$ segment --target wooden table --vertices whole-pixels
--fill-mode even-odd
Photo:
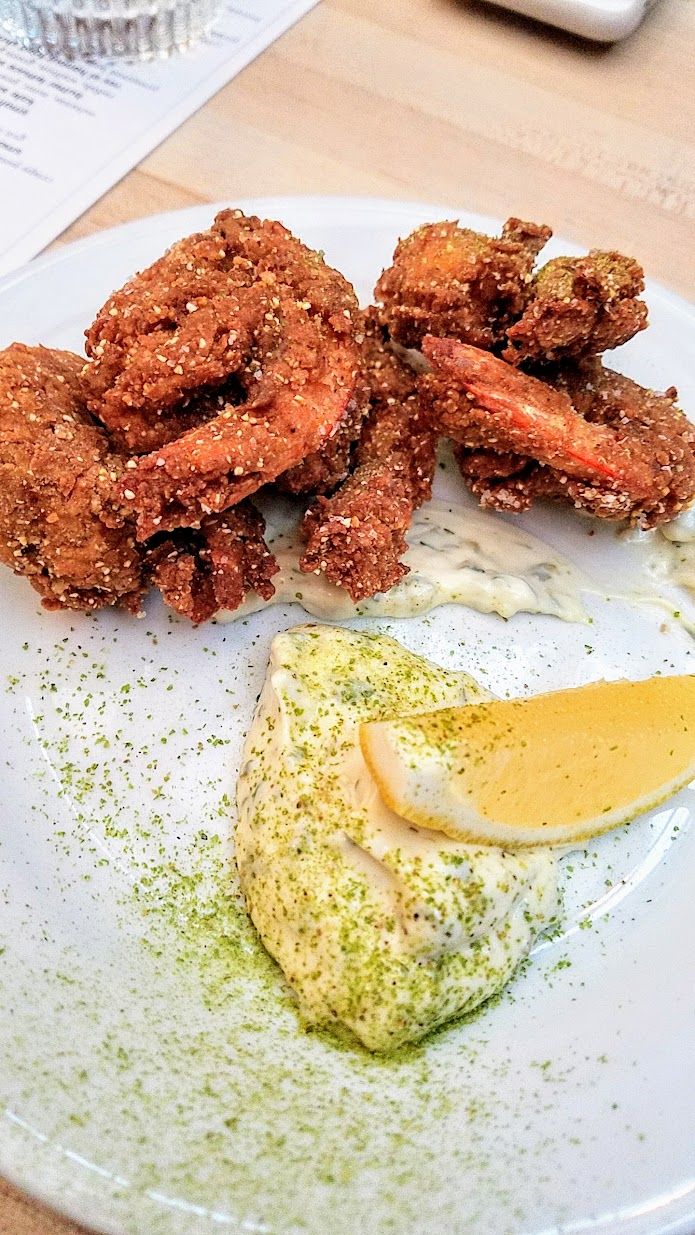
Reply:
[[[638,256],[650,274],[695,300],[695,76],[692,65],[695,36],[695,4],[690,0],[661,0],[632,39],[612,47],[594,46],[467,0],[322,0],[321,4],[201,110],[71,228],[58,244],[138,216],[212,200],[285,193],[365,194],[460,204],[473,210],[505,217],[511,213],[552,224],[556,231],[588,246],[616,247]],[[27,1201],[0,1181],[0,1235],[76,1235],[78,1228]]]

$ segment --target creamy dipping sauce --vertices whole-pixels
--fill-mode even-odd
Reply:
[[[237,862],[248,911],[264,943],[283,970],[309,1024],[329,1026],[341,1021],[371,1051],[391,1051],[479,1004],[504,985],[539,933],[557,919],[557,858],[551,850],[529,850],[517,855],[493,847],[465,845],[408,823],[385,807],[362,755],[357,728],[362,721],[490,698],[467,674],[447,671],[413,654],[388,637],[332,627],[303,626],[274,638],[266,681],[246,743],[238,786]]]
[[[652,537],[650,551],[653,568],[659,577],[664,578],[686,588],[695,596],[695,508],[690,508],[679,515],[670,523],[661,525]]]
[[[638,574],[631,589],[629,580],[619,594],[622,599],[641,605],[657,605],[681,624],[684,629],[695,636],[695,618],[686,604],[685,611],[679,602],[668,596],[668,589],[674,586],[684,588],[695,600],[695,507],[690,507],[670,522],[651,530],[626,529],[618,533],[619,540],[637,554]]]
[[[488,512],[465,508],[458,509],[439,499],[434,499],[416,511],[407,538],[409,548],[402,559],[411,570],[398,585],[355,606],[345,591],[318,574],[305,574],[298,568],[303,545],[298,533],[294,508],[279,503],[268,514],[267,541],[281,568],[274,577],[275,595],[268,603],[251,594],[237,611],[220,615],[219,620],[233,620],[271,604],[299,603],[309,614],[327,620],[343,620],[359,615],[402,617],[417,616],[445,603],[455,603],[508,618],[519,612],[552,615],[569,622],[587,620],[581,599],[582,576],[569,562],[527,531]]]

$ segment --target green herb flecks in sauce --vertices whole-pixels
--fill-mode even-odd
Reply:
[[[285,973],[310,1024],[343,1023],[371,1050],[390,1051],[480,1003],[504,984],[539,932],[557,912],[556,860],[548,849],[517,855],[494,848],[465,846],[405,823],[385,808],[364,762],[358,740],[359,722],[466,702],[487,696],[468,675],[446,671],[416,656],[390,638],[334,628],[306,626],[275,636],[265,685],[245,749],[238,789],[237,859],[248,908],[264,942]]]

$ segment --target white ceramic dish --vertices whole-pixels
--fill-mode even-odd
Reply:
[[[666,807],[567,860],[566,920],[494,1005],[389,1062],[301,1029],[279,973],[265,957],[235,898],[230,842],[235,766],[275,631],[305,619],[300,609],[276,607],[238,624],[191,629],[150,601],[146,618],[43,614],[28,586],[4,570],[0,579],[0,714],[2,721],[0,871],[0,1171],[58,1209],[113,1235],[209,1235],[220,1230],[288,1235],[571,1235],[685,1235],[695,1230],[695,865],[694,794],[687,789]],[[493,690],[523,693],[612,676],[695,671],[695,642],[662,612],[593,597],[587,626],[519,615],[510,622],[449,606],[420,619],[380,621],[379,626],[440,663],[478,673]],[[63,250],[0,284],[0,347],[14,339],[80,349],[82,330],[110,290],[184,232],[208,225],[212,206],[135,223]],[[365,298],[399,234],[442,212],[428,206],[344,199],[283,199],[241,204],[286,223],[346,272]],[[617,365],[657,388],[675,382],[693,415],[695,388],[686,358],[695,341],[695,314],[685,303],[654,286],[649,289],[652,329],[621,351]],[[588,522],[558,508],[529,514],[528,525],[606,582],[625,575],[631,552],[607,529],[590,539]],[[440,481],[446,493],[462,492],[455,476]],[[473,226],[494,227],[494,221],[463,215]]]

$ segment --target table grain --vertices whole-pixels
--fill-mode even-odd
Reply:
[[[210,101],[62,235],[57,245],[144,215],[205,202],[269,194],[356,194],[433,201],[504,217],[511,214],[552,224],[555,231],[585,246],[614,247],[638,256],[650,276],[695,300],[695,4],[690,0],[661,0],[632,38],[613,46],[592,45],[472,0],[324,0],[308,15]],[[0,1235],[77,1235],[82,1229],[26,1199],[0,1179]]]

